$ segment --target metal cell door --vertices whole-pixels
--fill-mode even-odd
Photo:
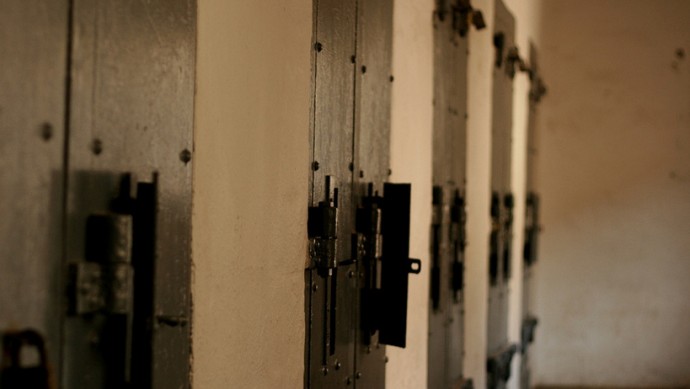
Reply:
[[[536,47],[530,43],[529,64],[527,71],[530,81],[527,139],[526,203],[525,228],[525,234],[523,250],[523,289],[522,312],[521,345],[521,388],[526,389],[530,388],[531,366],[529,346],[533,342],[538,321],[535,315],[533,306],[534,292],[533,282],[535,267],[538,255],[538,237],[541,229],[539,216],[540,200],[538,192],[538,182],[536,172],[539,157],[538,142],[538,133],[536,127],[536,122],[538,111],[538,106],[546,90],[545,86],[539,71]]]
[[[494,33],[493,41],[495,50],[495,58],[493,70],[492,134],[491,201],[490,215],[492,222],[489,256],[489,285],[487,357],[487,382],[489,388],[503,388],[510,375],[510,364],[517,346],[509,344],[507,335],[508,305],[510,298],[509,280],[511,275],[512,254],[511,249],[514,200],[511,188],[512,128],[513,80],[516,71],[514,38],[515,34],[515,20],[501,0],[497,0],[495,10]]]
[[[0,1],[0,134],[0,148],[4,163],[0,176],[0,308],[0,332],[3,350],[0,374],[0,387],[47,387],[59,378],[61,334],[62,294],[63,283],[62,270],[63,237],[64,157],[66,94],[65,79],[67,65],[69,1]],[[24,349],[42,357],[32,361],[21,361],[20,355]]]
[[[466,154],[467,82],[468,35],[471,26],[481,30],[484,26],[483,15],[466,1],[437,1],[433,19],[434,29],[434,75],[433,178],[433,219],[431,229],[431,264],[428,359],[428,387],[433,388],[454,388],[465,387],[472,384],[463,375],[464,339],[464,310],[463,295],[464,277]]]
[[[305,388],[336,388],[341,387],[382,388],[385,384],[385,345],[405,346],[405,329],[408,274],[421,271],[421,263],[408,258],[410,185],[388,183],[389,166],[392,33],[392,1],[355,0],[343,2],[327,0],[316,0],[315,4],[312,94],[313,103],[311,140],[312,152],[308,224],[309,236],[309,258],[305,275],[307,338],[305,349]]]
[[[2,67],[2,134],[11,141],[4,144],[17,168],[4,173],[0,185],[14,200],[0,233],[5,250],[0,259],[2,275],[11,281],[3,284],[0,329],[5,335],[2,377],[29,377],[16,360],[24,348],[36,348],[38,368],[49,370],[49,387],[101,388],[106,387],[178,388],[190,386],[190,255],[191,177],[196,19],[195,1],[121,1],[76,0],[63,2],[3,1],[1,14],[3,30],[0,40],[3,58],[12,58],[12,66]],[[27,387],[27,381],[3,381],[7,387]]]

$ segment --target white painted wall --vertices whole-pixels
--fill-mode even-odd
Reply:
[[[544,231],[536,277],[537,310],[540,320],[536,338],[536,384],[656,387],[690,385],[690,188],[690,2],[682,0],[586,0],[582,1],[544,0],[541,21],[541,65],[550,91],[541,108],[540,182],[542,190]],[[678,48],[686,50],[684,59],[675,55]]]
[[[410,257],[422,259],[423,272],[418,275],[409,275],[407,346],[404,350],[388,346],[387,353],[389,360],[386,370],[386,388],[425,388],[427,383],[427,355],[429,287],[429,228],[431,221],[432,141],[433,57],[433,37],[431,19],[434,4],[433,0],[396,0],[394,6],[393,71],[395,79],[392,89],[391,150],[392,182],[412,182],[410,249]]]
[[[311,69],[312,0],[284,0],[279,3],[269,0],[240,1],[198,0],[198,47],[194,177],[193,247],[194,272],[193,277],[193,385],[197,388],[301,388],[303,384],[304,360],[304,266],[307,247],[306,228],[309,151],[309,113]]]

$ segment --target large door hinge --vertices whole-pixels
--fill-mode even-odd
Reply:
[[[150,343],[154,325],[153,300],[153,273],[155,257],[155,225],[157,202],[157,174],[151,183],[138,182],[134,188],[135,180],[131,174],[123,174],[120,179],[119,192],[107,209],[90,215],[86,218],[84,260],[70,263],[68,269],[68,314],[73,317],[82,316],[93,325],[100,338],[105,367],[105,379],[110,387],[122,387],[127,385],[148,386],[151,348]],[[90,319],[95,316],[103,318],[96,321]]]

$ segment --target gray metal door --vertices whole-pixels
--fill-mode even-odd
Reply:
[[[0,2],[0,149],[4,164],[0,177],[0,290],[0,333],[2,337],[3,356],[0,386],[18,386],[23,384],[22,361],[8,361],[12,344],[44,353],[42,374],[35,369],[28,373],[34,375],[32,383],[40,387],[38,381],[42,380],[44,387],[59,376],[63,279],[62,274],[63,238],[64,154],[66,94],[65,78],[67,71],[68,1],[13,0]]]
[[[14,167],[3,172],[0,188],[14,200],[2,203],[4,216],[0,231],[4,251],[0,260],[3,299],[0,308],[0,328],[11,347],[35,347],[39,354],[39,367],[50,364],[50,385],[72,388],[130,387],[177,388],[190,386],[190,261],[191,173],[196,26],[196,4],[193,0],[136,2],[132,1],[75,0],[50,2],[3,1],[0,46],[3,59],[12,59],[1,69],[0,114],[3,138]],[[4,369],[16,361],[3,359],[2,377],[21,377],[21,370]],[[6,387],[22,386],[20,380]],[[7,331],[11,328],[36,331]]]
[[[386,183],[391,172],[389,166],[392,33],[392,1],[356,0],[347,1],[317,0],[315,6],[313,74],[312,165],[309,219],[310,256],[306,271],[306,308],[307,330],[305,388],[335,388],[340,387],[383,388],[385,383],[385,344],[404,347],[408,272],[420,272],[420,262],[408,259],[410,186]]]
[[[489,262],[489,280],[490,284],[488,308],[487,371],[488,388],[502,388],[510,376],[510,362],[516,350],[514,345],[509,344],[507,335],[508,305],[510,298],[509,281],[511,274],[511,251],[514,198],[511,192],[511,184],[513,79],[516,71],[515,52],[515,20],[501,0],[497,0],[495,10],[494,33],[495,60],[493,68],[492,136],[491,201],[491,211],[492,227],[490,239]]]
[[[526,202],[525,235],[523,250],[523,291],[521,341],[521,388],[526,389],[530,387],[531,368],[529,348],[534,339],[534,333],[538,321],[534,314],[533,302],[534,294],[533,282],[534,274],[534,265],[537,260],[538,248],[538,237],[541,229],[540,224],[539,212],[540,202],[536,172],[539,155],[536,123],[539,102],[546,92],[545,86],[540,75],[537,58],[537,52],[534,44],[530,44],[529,59],[527,70],[530,81],[527,141]]]
[[[466,141],[468,33],[472,24],[479,29],[484,27],[481,11],[474,10],[468,2],[456,1],[452,2],[438,1],[433,19],[434,27],[434,81],[433,172],[433,219],[431,229],[431,266],[428,358],[428,387],[433,388],[457,388],[470,384],[463,376],[464,336],[464,306],[463,302],[465,230]]]
[[[309,234],[313,241],[310,247],[311,260],[306,271],[307,332],[305,388],[342,387],[354,380],[354,340],[355,300],[357,284],[356,271],[351,252],[350,233],[353,229],[354,213],[352,196],[354,127],[353,122],[356,12],[356,1],[316,0],[314,10],[314,45],[312,90],[313,108],[311,123],[312,129],[312,174],[310,178],[310,209],[323,209],[323,215],[310,216]],[[318,217],[322,222],[315,225],[313,220]],[[322,249],[317,244],[328,248]]]

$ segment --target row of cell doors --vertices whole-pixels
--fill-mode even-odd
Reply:
[[[536,258],[538,223],[538,199],[533,171],[535,165],[534,118],[538,103],[545,90],[537,69],[535,48],[530,46],[529,59],[523,59],[515,43],[515,20],[503,3],[497,0],[492,32],[486,31],[482,13],[467,1],[437,1],[433,15],[434,47],[433,185],[425,189],[389,183],[390,122],[392,26],[393,1],[354,1],[316,0],[314,11],[313,66],[311,136],[311,165],[309,226],[310,250],[305,276],[306,317],[305,386],[311,388],[385,388],[386,346],[405,347],[408,274],[415,273],[430,277],[429,299],[428,388],[471,388],[473,379],[463,374],[464,342],[464,274],[466,241],[465,236],[466,205],[467,91],[468,34],[492,34],[495,53],[493,72],[491,207],[486,216],[491,220],[487,277],[490,288],[488,307],[487,383],[490,388],[503,388],[511,375],[510,368],[514,353],[522,353],[522,387],[529,387],[529,346],[537,320],[532,316],[529,296],[531,267]],[[512,253],[514,196],[511,183],[513,80],[523,73],[533,85],[528,96],[530,109],[530,142],[526,236],[523,253]],[[431,190],[433,200],[430,259],[422,272],[420,261],[408,258],[410,190]],[[526,295],[523,307],[523,339],[517,344],[510,343],[507,336],[511,265],[516,255],[523,256]]]
[[[196,44],[196,1],[190,0],[109,1],[105,0],[7,0],[0,5],[0,132],[6,165],[0,176],[0,330],[3,352],[0,367],[0,388],[169,388],[190,386],[190,267],[194,92]],[[529,369],[528,346],[536,323],[526,299],[522,342],[515,346],[507,341],[507,324],[514,198],[511,191],[512,82],[518,73],[530,77],[530,129],[543,91],[533,47],[528,60],[522,59],[514,43],[515,21],[499,0],[490,33],[480,11],[466,1],[438,1],[434,13],[433,185],[424,189],[390,181],[390,114],[392,71],[393,0],[315,0],[312,68],[311,157],[308,226],[309,262],[305,270],[305,386],[311,388],[384,388],[387,346],[405,347],[408,283],[409,276],[430,276],[428,387],[433,388],[471,387],[472,377],[463,376],[464,294],[465,238],[466,198],[467,41],[469,34],[494,34],[492,179],[490,255],[486,274],[490,283],[487,374],[490,388],[502,388],[510,375],[510,360],[515,352],[523,353],[523,385],[528,386]],[[428,190],[433,193],[430,260],[426,265],[409,256],[410,190]],[[537,256],[538,198],[532,172],[536,153],[529,154],[526,238],[524,243],[525,287],[529,289],[530,269]]]
[[[196,16],[196,2],[189,0],[115,1],[97,0],[4,0],[0,5],[0,131],[5,165],[0,176],[0,289],[0,330],[3,350],[0,371],[0,388],[66,388],[185,387],[189,385],[190,299],[189,293],[192,141]]]

